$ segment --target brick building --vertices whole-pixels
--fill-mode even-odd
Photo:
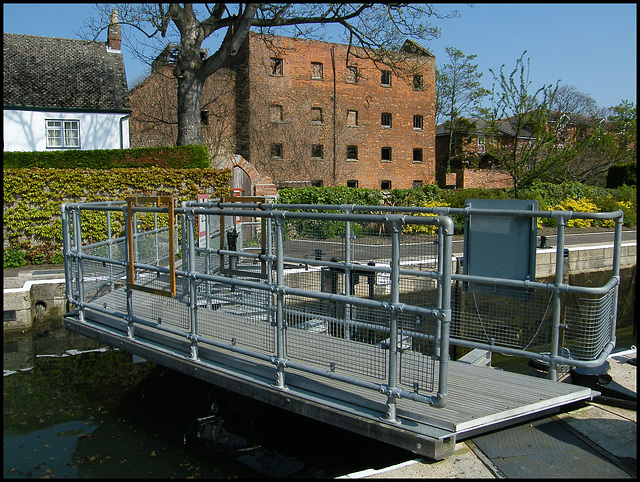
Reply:
[[[406,78],[394,69],[354,55],[361,52],[353,47],[347,60],[348,45],[281,37],[269,37],[267,42],[258,34],[252,32],[233,62],[209,78],[203,90],[203,137],[210,148],[213,166],[222,166],[234,155],[243,157],[261,174],[272,179],[277,187],[299,187],[311,185],[342,185],[378,189],[407,188],[435,181],[435,57],[409,40],[398,53],[406,63],[419,67]],[[175,98],[175,79],[171,78],[171,55],[168,49],[157,63],[152,75],[131,92],[132,109],[131,132],[132,146],[174,143],[175,139],[170,122],[162,126],[156,122],[152,129],[143,129],[142,119],[177,118],[175,100],[160,102],[158,92],[172,92]]]

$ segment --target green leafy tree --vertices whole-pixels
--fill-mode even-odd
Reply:
[[[312,38],[322,37],[326,26],[335,26],[342,29],[344,42],[363,49],[365,56],[377,62],[399,60],[393,71],[400,71],[402,63],[397,53],[407,37],[419,40],[427,40],[439,36],[439,28],[430,24],[428,19],[457,16],[457,12],[442,16],[438,14],[432,5],[424,4],[333,3],[329,4],[302,3],[272,4],[247,3],[233,4],[220,3],[199,5],[170,3],[166,4],[99,4],[100,18],[85,21],[85,37],[97,36],[108,26],[112,7],[118,10],[120,25],[131,27],[150,42],[138,42],[123,31],[123,41],[138,55],[149,60],[157,55],[147,56],[149,45],[156,54],[166,46],[168,40],[174,39],[179,49],[173,74],[177,79],[178,116],[177,145],[202,144],[201,121],[202,92],[204,81],[238,53],[252,28],[257,29],[267,36],[277,29],[288,28],[297,36]],[[218,48],[209,53],[201,47],[205,39],[220,36],[222,40]]]
[[[564,128],[563,122],[550,122],[555,114],[553,107],[560,80],[554,85],[544,85],[533,91],[529,78],[530,68],[530,58],[525,59],[526,50],[517,61],[515,67],[510,73],[506,73],[504,64],[498,73],[490,69],[495,82],[492,94],[492,106],[488,109],[489,115],[488,123],[491,139],[486,144],[486,150],[496,163],[510,175],[514,183],[514,193],[517,198],[519,190],[528,186],[536,179],[543,179],[559,171],[568,161],[577,155],[576,147],[563,145],[560,141],[559,130]]]
[[[442,120],[446,120],[446,126],[450,132],[448,151],[443,164],[436,174],[439,184],[444,183],[444,175],[450,171],[452,158],[460,154],[456,140],[463,135],[467,136],[474,126],[460,121],[463,115],[474,117],[478,112],[483,98],[491,92],[481,86],[480,81],[483,74],[477,71],[478,65],[473,63],[476,55],[465,56],[461,51],[453,47],[445,47],[449,62],[436,72],[436,123],[440,124]]]

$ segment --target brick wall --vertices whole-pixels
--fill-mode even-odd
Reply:
[[[503,171],[495,169],[480,169],[476,170],[470,169],[464,169],[456,173],[456,186],[458,189],[469,188],[513,188],[513,180],[510,175]]]
[[[275,36],[276,51],[270,50],[258,35],[252,34],[249,41],[248,63],[249,100],[246,115],[250,139],[242,152],[258,169],[273,178],[276,185],[317,182],[326,185],[344,185],[349,181],[357,181],[358,187],[380,189],[382,181],[390,181],[392,189],[413,187],[414,181],[433,182],[435,175],[435,69],[433,56],[422,58],[423,91],[414,90],[412,83],[391,75],[391,87],[381,86],[381,73],[371,62],[351,57],[348,65],[358,68],[358,80],[356,84],[347,82],[347,46]],[[282,75],[271,75],[271,58],[282,58]],[[271,121],[270,106],[282,106],[282,121]],[[312,79],[312,63],[322,63],[322,79]],[[347,145],[357,146],[357,160],[347,160]],[[347,126],[348,110],[357,112],[357,126]],[[273,157],[270,148],[271,144],[282,144],[282,157]],[[414,114],[423,116],[423,130],[414,130]],[[381,126],[382,113],[391,113],[391,128]],[[382,147],[391,147],[391,162],[382,161]],[[312,109],[321,109],[322,122],[312,122]],[[322,145],[322,158],[311,156],[313,145]],[[422,162],[414,162],[414,149],[422,149]],[[332,58],[332,49],[335,61],[335,84]]]

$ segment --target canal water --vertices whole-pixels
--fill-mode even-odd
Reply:
[[[40,323],[28,333],[4,333],[4,419],[3,474],[5,478],[109,478],[113,477],[196,478],[317,478],[334,477],[369,468],[381,468],[415,458],[411,453],[241,396],[114,349],[65,330],[59,319]]]
[[[379,469],[415,458],[414,454],[271,406],[227,391],[64,330],[61,319],[39,321],[29,332],[4,333],[4,417],[3,474],[5,478],[114,478],[118,477],[188,478],[330,478],[370,468]],[[617,351],[637,343],[635,324],[635,268],[623,273],[619,298]],[[494,356],[492,364],[505,370],[528,373],[527,362],[521,358]],[[601,280],[591,277],[571,282],[581,285],[602,285]]]

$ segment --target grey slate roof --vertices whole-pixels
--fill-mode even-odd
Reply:
[[[123,58],[121,53],[107,52],[106,43],[92,41],[3,33],[3,106],[8,107],[24,107],[74,109],[94,111],[130,111],[130,106]]]
[[[511,137],[515,136],[515,129],[509,119],[503,119],[498,122],[497,127],[498,132]],[[490,131],[490,127],[489,123],[481,119],[467,119],[467,120],[475,123],[475,130],[470,133],[479,135],[488,134]],[[436,136],[449,136],[449,127],[444,123],[436,126]],[[529,131],[525,129],[521,129],[520,134],[520,138],[530,138],[534,135]]]

